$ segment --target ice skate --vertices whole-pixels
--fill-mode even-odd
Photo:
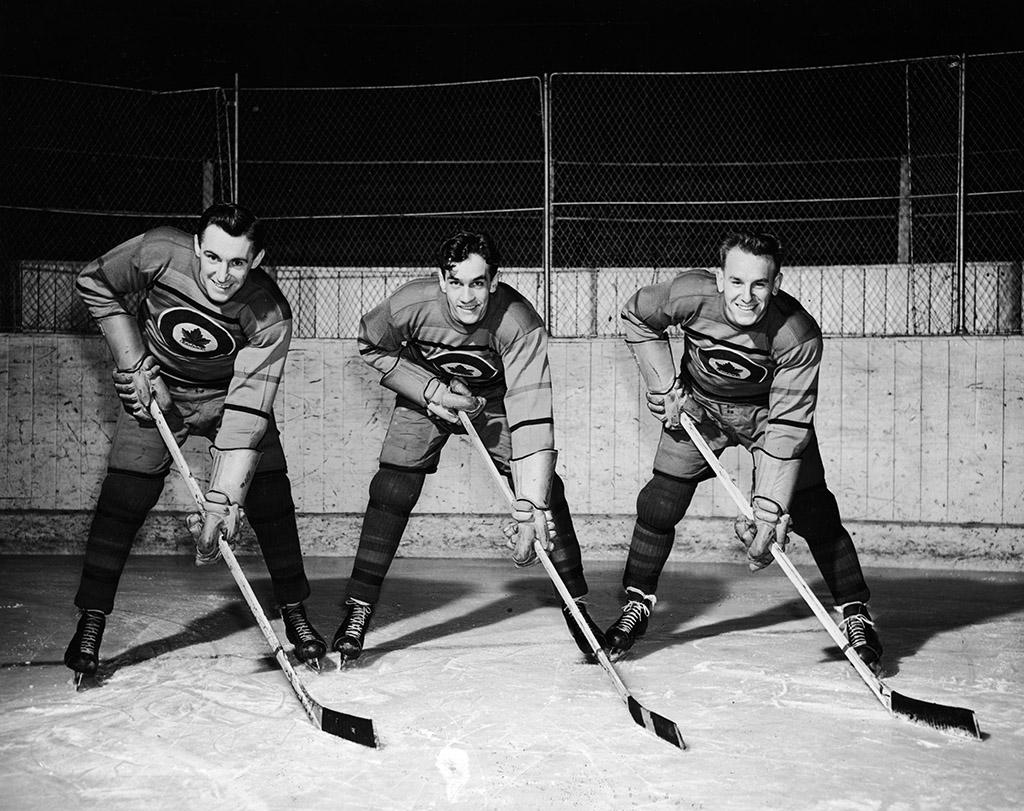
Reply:
[[[871,618],[866,605],[859,602],[853,602],[842,605],[843,618],[840,624],[851,646],[864,662],[877,674],[881,671],[881,656],[884,649],[874,628],[874,622]]]
[[[346,611],[345,617],[335,633],[331,649],[340,653],[340,664],[357,659],[360,655],[363,647],[365,634],[374,610],[373,605],[354,598],[348,598],[345,603]]]
[[[646,595],[638,589],[631,587],[627,587],[626,592],[629,598],[627,603],[623,606],[621,615],[618,620],[611,625],[606,632],[606,641],[608,646],[613,653],[621,653],[627,651],[646,632],[651,611],[657,599],[654,595]]]
[[[578,647],[585,655],[588,663],[596,663],[597,659],[584,633],[579,627],[568,606],[562,606],[562,613],[571,634]],[[578,598],[576,604],[586,623],[601,648],[606,647],[605,635],[598,627],[588,613],[587,605]]]
[[[285,625],[287,638],[294,646],[295,654],[299,660],[318,673],[320,672],[320,660],[327,652],[326,642],[309,621],[303,604],[300,602],[283,606],[281,610],[281,615]]]
[[[95,675],[98,669],[98,653],[105,626],[105,615],[101,610],[89,609],[82,611],[75,633],[64,654],[64,664],[75,672],[74,681],[76,690],[80,689],[84,677]]]

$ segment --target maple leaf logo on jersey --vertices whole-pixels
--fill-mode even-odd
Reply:
[[[181,356],[195,358],[204,357],[216,357],[234,354],[237,348],[235,340],[227,330],[202,312],[187,307],[173,307],[160,313],[157,323],[158,330],[169,350]]]
[[[204,336],[202,330],[197,328],[192,330],[186,329],[181,329],[182,341],[198,350],[203,350],[211,341]]]
[[[491,381],[499,376],[499,370],[478,354],[461,351],[443,350],[437,350],[429,354],[428,359],[431,364],[450,375],[481,383]]]
[[[770,372],[769,368],[754,360],[751,356],[737,350],[719,346],[708,348],[697,346],[696,355],[700,362],[710,374],[750,383],[761,383],[767,379]]]

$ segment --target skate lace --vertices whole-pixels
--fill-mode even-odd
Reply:
[[[359,636],[365,627],[372,612],[372,606],[359,603],[352,603],[348,606],[349,612],[345,626],[345,635]]]
[[[100,636],[103,629],[103,619],[90,614],[86,614],[81,633],[80,649],[83,653],[94,655],[98,649]]]
[[[300,603],[293,606],[287,606],[282,609],[282,613],[291,630],[301,643],[313,641],[317,641],[317,635],[309,622],[303,605]]]
[[[644,602],[631,600],[622,608],[622,614],[619,619],[614,626],[623,632],[628,633],[643,619],[650,615],[650,609]]]
[[[855,614],[843,619],[842,624],[843,629],[851,646],[855,649],[869,645],[866,632],[866,626],[874,626],[874,622],[863,615]]]

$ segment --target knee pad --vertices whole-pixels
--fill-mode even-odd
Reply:
[[[817,541],[831,541],[845,532],[835,497],[824,482],[795,493],[790,506],[791,529],[811,544]]]
[[[408,516],[415,506],[421,493],[426,476],[426,472],[381,467],[374,476],[369,487],[369,500],[370,506],[391,514]]]
[[[651,479],[641,490],[637,499],[637,521],[650,530],[664,533],[673,530],[684,516],[696,489],[697,482],[670,477],[656,471]]]
[[[245,509],[250,521],[265,522],[278,520],[294,513],[294,505],[289,478],[284,470],[257,473],[254,477],[246,498]]]

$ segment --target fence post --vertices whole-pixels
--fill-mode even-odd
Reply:
[[[552,328],[553,317],[552,308],[552,265],[554,229],[552,201],[554,180],[551,153],[551,123],[550,74],[544,74],[542,78],[542,116],[544,155],[544,191],[543,224],[544,238],[543,242],[542,273],[543,282],[544,318],[550,334]]]
[[[202,206],[200,210],[204,211],[212,205],[214,201],[214,162],[208,158],[203,161],[202,178]]]
[[[898,252],[897,261],[901,264],[909,264],[913,258],[912,237],[913,216],[912,203],[912,157],[910,135],[910,71],[908,63],[904,68],[904,90],[905,94],[904,109],[905,151],[900,160],[898,227]]]
[[[965,88],[966,54],[960,54],[958,64],[958,131],[957,154],[956,227],[955,287],[957,291],[957,299],[955,309],[955,323],[954,327],[956,334],[964,334],[966,330],[966,280],[965,257],[965,209],[966,201],[965,178]]]
[[[234,95],[234,151],[233,162],[232,195],[235,203],[239,204],[239,109],[240,105],[239,92],[239,74],[235,72]]]

